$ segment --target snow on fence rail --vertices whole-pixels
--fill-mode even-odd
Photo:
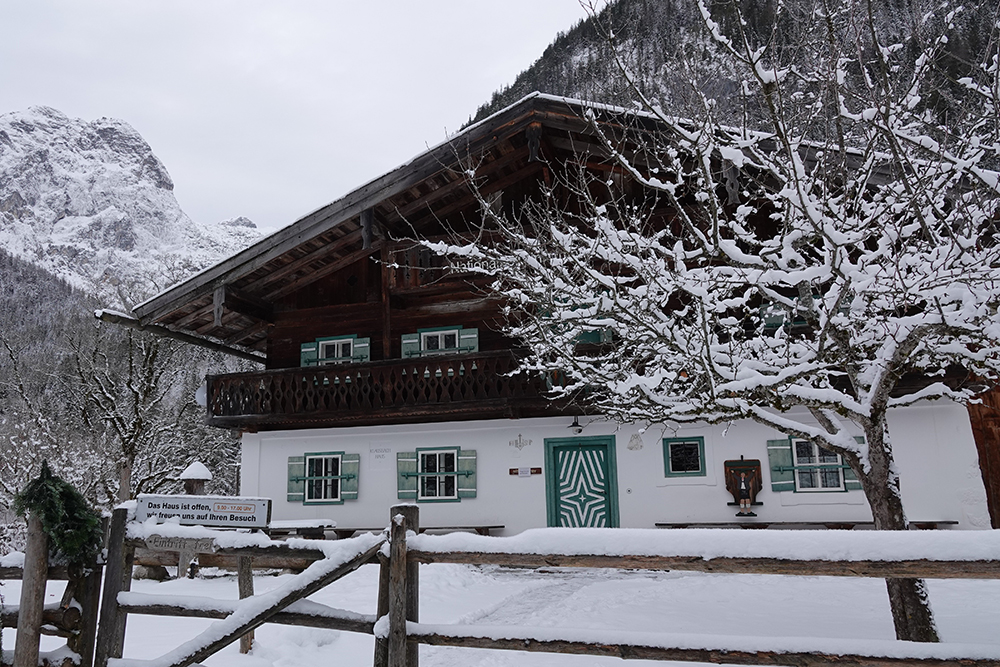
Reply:
[[[467,534],[423,535],[419,534],[419,511],[416,505],[399,505],[390,510],[390,541],[374,534],[330,542],[302,540],[275,543],[263,535],[217,531],[173,524],[127,524],[124,515],[116,513],[111,528],[119,536],[109,542],[108,568],[96,667],[183,667],[194,664],[265,622],[344,630],[375,635],[374,667],[418,667],[418,644],[611,656],[619,658],[806,667],[835,664],[874,665],[1000,666],[1000,647],[994,645],[932,644],[892,641],[687,635],[506,626],[419,624],[419,563],[490,564],[534,568],[551,566],[836,576],[1000,579],[1000,531],[908,532],[783,531],[774,533],[691,529],[683,531],[603,529],[542,529],[502,538]],[[249,560],[251,556],[306,555],[316,561],[305,572],[278,589],[237,602],[128,592],[129,553],[137,546],[201,548]],[[223,619],[192,640],[153,661],[121,660],[125,616],[130,613]],[[303,598],[367,562],[380,561],[377,615],[364,615],[311,602]]]
[[[383,546],[383,556],[388,556],[389,578],[380,579],[379,614],[375,635],[388,644],[387,656],[376,651],[375,667],[416,667],[415,644],[610,656],[626,659],[667,660],[756,665],[902,665],[975,666],[1000,665],[1000,647],[995,645],[933,644],[893,641],[683,635],[505,626],[431,625],[418,623],[415,598],[417,563],[489,564],[522,567],[585,567],[831,576],[1000,579],[1000,531],[930,532],[867,531],[858,533],[813,531],[750,532],[701,529],[678,531],[604,529],[538,529],[510,537],[485,537],[466,534],[418,535],[419,515],[415,506],[396,506],[388,546]]]
[[[385,538],[367,533],[348,540],[329,542],[310,540],[291,540],[279,543],[259,534],[218,531],[198,526],[184,526],[174,523],[159,524],[152,520],[141,524],[128,521],[128,509],[118,508],[112,518],[101,618],[94,663],[96,667],[142,665],[148,667],[184,667],[198,663],[267,622],[303,625],[373,633],[374,618],[302,600],[375,558]],[[240,564],[241,600],[234,602],[224,602],[188,596],[138,595],[129,592],[133,562],[136,545],[155,549],[204,551],[238,556]],[[177,616],[196,616],[221,619],[194,638],[154,660],[131,660],[122,658],[127,617],[129,613]],[[254,556],[293,556],[314,561],[303,572],[276,589],[256,596],[244,587],[244,574],[248,579]],[[241,650],[249,647],[241,642]]]

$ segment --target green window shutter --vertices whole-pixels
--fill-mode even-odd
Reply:
[[[457,468],[458,476],[457,480],[458,486],[458,498],[475,498],[477,494],[477,477],[476,473],[477,457],[476,450],[460,450],[458,455]]]
[[[479,345],[478,328],[472,328],[468,329],[459,329],[459,347],[462,351],[473,352],[479,352]]]
[[[358,499],[360,460],[360,454],[352,453],[354,454],[344,454],[341,459],[341,469],[340,473],[343,477],[341,480],[341,499],[347,501]]]
[[[313,341],[300,344],[300,367],[316,366],[318,362],[318,343]]]
[[[418,478],[416,474],[418,471],[418,460],[416,452],[397,452],[397,497],[400,499],[412,499],[417,499]]]
[[[370,361],[370,338],[358,338],[354,340],[353,359],[354,362],[365,362]]]
[[[791,491],[795,489],[792,451],[790,438],[774,440],[767,440],[767,447],[771,478],[771,489],[774,492]]]
[[[420,356],[420,337],[418,333],[413,333],[409,334],[403,334],[401,338],[401,357],[405,359]]]
[[[305,473],[305,456],[290,456],[287,460],[288,481],[287,482],[287,501],[300,503],[304,501],[304,493],[305,485],[304,481]]]
[[[849,467],[844,469],[844,474],[845,490],[849,491],[854,490],[862,490],[862,486],[853,470]],[[855,439],[859,444],[864,444],[865,440],[863,436],[856,436]]]

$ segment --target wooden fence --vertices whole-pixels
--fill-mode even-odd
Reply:
[[[1,627],[18,627],[13,664],[17,667],[38,665],[40,634],[66,637],[68,648],[81,656],[79,667],[91,667],[95,644],[103,565],[99,561],[84,567],[49,566],[47,540],[38,517],[28,517],[28,542],[23,566],[0,567],[0,580],[22,580],[20,603],[16,605],[3,604]],[[46,605],[44,601],[47,580],[65,580],[67,584],[60,602]]]
[[[266,622],[375,634],[374,667],[418,667],[419,644],[509,650],[611,656],[618,658],[805,667],[824,665],[894,666],[919,664],[946,667],[1000,667],[1000,647],[988,647],[976,655],[961,654],[962,646],[905,642],[760,638],[752,649],[740,644],[746,639],[708,636],[697,638],[658,634],[553,628],[425,625],[419,622],[419,563],[448,563],[505,566],[523,568],[568,567],[698,571],[716,573],[899,578],[949,578],[1000,579],[1000,562],[993,547],[989,557],[976,560],[945,560],[889,554],[874,558],[812,559],[808,558],[724,556],[708,558],[692,550],[673,549],[674,555],[627,554],[601,555],[563,538],[571,533],[552,532],[553,542],[566,547],[537,549],[543,553],[528,553],[518,538],[469,537],[470,548],[453,547],[448,536],[419,535],[419,510],[414,504],[391,507],[388,546],[384,536],[366,534],[347,540],[289,545],[263,540],[257,545],[225,546],[220,539],[175,537],[179,547],[237,558],[240,565],[240,601],[177,599],[167,595],[134,594],[129,591],[132,559],[136,547],[151,547],[149,538],[128,537],[126,510],[116,510],[112,520],[94,667],[103,667],[122,655],[127,615],[142,614],[223,619],[190,642],[183,657],[164,656],[149,663],[157,667],[189,667],[241,638],[248,649],[248,633]],[[377,614],[366,615],[305,601],[306,597],[367,563],[380,563]],[[250,572],[254,558],[310,559],[313,565],[278,589],[254,597]],[[662,539],[676,541],[684,538],[671,530]],[[939,539],[923,532],[917,540]],[[90,598],[90,608],[96,613],[95,597]],[[618,534],[626,545],[628,532]],[[982,533],[981,538],[993,540],[992,534]]]

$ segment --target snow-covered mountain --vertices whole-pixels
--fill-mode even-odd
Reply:
[[[250,244],[261,235],[249,219],[240,216],[212,226],[195,223],[181,209],[173,193],[173,183],[167,171],[140,134],[123,120],[104,118],[92,121],[71,118],[50,107],[33,107],[25,111],[0,115],[0,247],[112,303],[135,302]]]

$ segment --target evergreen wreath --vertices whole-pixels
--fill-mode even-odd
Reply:
[[[102,547],[103,535],[100,516],[72,485],[52,473],[46,461],[42,461],[40,475],[30,482],[14,497],[13,510],[22,517],[28,512],[40,518],[43,530],[49,539],[50,550],[56,558],[72,565],[88,565]]]

